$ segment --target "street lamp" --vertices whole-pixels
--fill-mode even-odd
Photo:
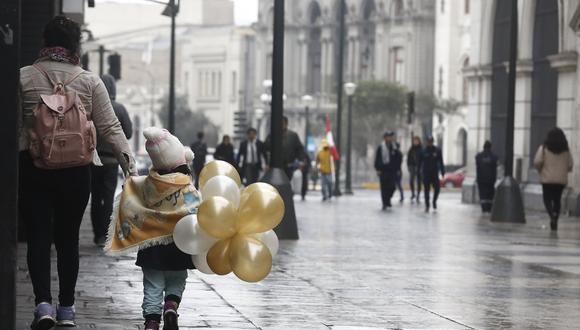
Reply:
[[[357,87],[355,83],[349,82],[344,85],[345,92],[348,97],[348,103],[347,136],[346,171],[345,194],[349,195],[353,195],[352,188],[352,170],[351,166],[352,160],[352,99]]]
[[[309,127],[309,107],[313,100],[313,97],[309,95],[305,95],[302,97],[302,101],[304,105],[305,109],[305,138],[304,136],[305,141],[304,148],[305,146],[305,150],[306,154],[308,151],[308,147]]]
[[[179,0],[170,0],[162,14],[162,15],[171,17],[171,38],[170,61],[170,79],[169,102],[169,114],[168,129],[170,133],[175,133],[175,51],[175,43],[176,17],[179,11]],[[156,0],[151,2],[157,2]]]

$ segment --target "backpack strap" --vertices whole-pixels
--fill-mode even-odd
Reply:
[[[53,87],[57,86],[57,84],[43,67],[39,64],[33,64],[33,67],[43,74],[49,81]]]
[[[62,85],[66,86],[73,82],[76,79],[83,73],[84,73],[85,70],[81,68],[78,68],[77,72],[76,72]]]
[[[71,76],[67,81],[63,83],[59,82],[56,82],[40,64],[33,64],[33,66],[47,78],[55,90],[56,91],[61,90],[61,92],[64,92],[64,88],[71,83],[81,75],[85,70],[81,68],[77,68],[79,69],[74,73]]]

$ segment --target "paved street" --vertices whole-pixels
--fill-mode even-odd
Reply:
[[[458,192],[443,192],[438,213],[425,214],[421,205],[396,205],[392,211],[380,212],[377,191],[357,191],[356,195],[322,204],[317,193],[304,202],[296,201],[301,239],[295,242],[283,242],[272,274],[260,284],[245,284],[231,277],[203,276],[196,272],[191,273],[180,312],[182,329],[204,328],[241,329],[382,329],[386,328],[435,329],[573,329],[580,323],[580,220],[563,217],[558,234],[551,234],[542,214],[528,214],[527,225],[492,224],[481,216],[477,206],[460,204]],[[93,245],[88,217],[83,226],[81,269],[78,287],[77,311],[81,329],[141,329],[141,275],[132,258],[107,258]],[[27,328],[33,301],[26,271],[25,248],[23,244],[19,250],[18,315],[19,329]]]

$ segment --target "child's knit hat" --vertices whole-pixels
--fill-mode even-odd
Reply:
[[[146,139],[146,149],[151,159],[154,170],[170,171],[182,165],[185,165],[194,159],[194,154],[189,147],[184,147],[177,137],[171,134],[165,129],[155,127],[151,127],[144,130],[143,134]]]

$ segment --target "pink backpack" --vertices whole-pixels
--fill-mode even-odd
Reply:
[[[40,95],[41,100],[33,112],[33,124],[28,130],[30,138],[30,152],[36,167],[46,169],[60,169],[87,165],[92,162],[96,141],[96,131],[92,122],[88,118],[80,99],[75,91],[65,91],[65,87],[77,78],[83,73],[81,69],[65,82],[56,83],[40,65],[34,65],[51,83],[54,88],[53,95]]]

